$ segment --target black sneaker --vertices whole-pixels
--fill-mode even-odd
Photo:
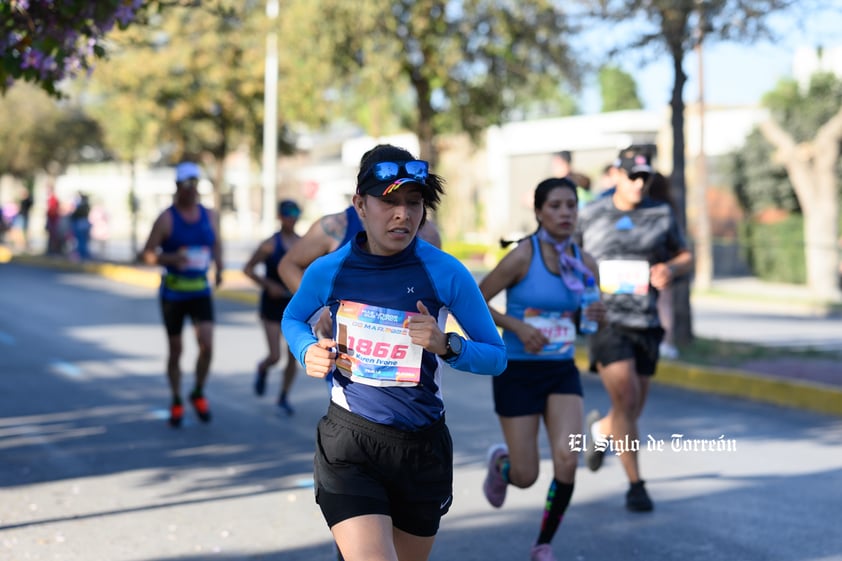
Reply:
[[[602,465],[605,453],[605,449],[597,449],[597,440],[592,431],[592,425],[602,417],[597,410],[592,410],[587,416],[585,422],[585,428],[590,441],[584,451],[584,456],[586,464],[591,471],[596,472]]]
[[[289,403],[286,397],[280,398],[277,403],[279,414],[286,416],[290,416],[294,415],[295,411],[293,407]]]
[[[257,396],[262,396],[265,394],[268,371],[261,371],[258,363],[258,367],[256,370],[256,374],[254,384],[254,391]]]
[[[644,480],[630,484],[629,490],[626,495],[626,508],[631,511],[638,512],[645,512],[652,511],[654,506],[644,486]]]

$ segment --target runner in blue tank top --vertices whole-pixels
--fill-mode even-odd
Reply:
[[[549,178],[538,184],[534,193],[534,210],[539,227],[536,233],[522,240],[480,283],[483,295],[488,302],[502,291],[506,291],[506,313],[490,309],[496,324],[504,329],[503,338],[507,348],[508,365],[504,373],[492,380],[495,407],[506,443],[494,445],[489,450],[488,469],[483,489],[487,499],[496,509],[503,505],[508,484],[521,488],[532,487],[539,474],[539,427],[543,419],[549,440],[554,476],[548,491],[539,532],[530,554],[531,561],[555,561],[551,543],[572,497],[578,454],[570,447],[571,436],[581,434],[583,409],[581,379],[574,361],[577,315],[585,279],[596,271],[596,263],[588,254],[582,254],[571,238],[576,226],[578,201],[576,184],[566,178]],[[589,318],[600,321],[605,311],[600,302],[590,305],[586,312]]]
[[[204,391],[209,372],[213,346],[214,313],[208,271],[212,261],[215,266],[215,285],[221,284],[223,267],[221,241],[216,231],[215,216],[198,202],[199,167],[193,162],[183,162],[176,167],[176,191],[173,205],[159,215],[153,226],[140,258],[145,264],[165,266],[166,271],[163,275],[159,292],[162,314],[168,337],[167,375],[172,396],[169,421],[173,427],[181,426],[183,416],[180,359],[183,347],[182,332],[185,317],[189,317],[195,328],[199,350],[196,366],[196,378],[190,400],[201,422],[210,422],[211,415]]]
[[[290,247],[297,243],[300,238],[294,229],[301,212],[297,202],[285,199],[278,204],[278,217],[281,223],[281,229],[265,240],[261,242],[243,268],[244,273],[261,287],[259,313],[269,349],[269,355],[258,363],[254,384],[254,391],[259,397],[265,394],[268,370],[280,361],[281,353],[281,334],[280,323],[285,309],[291,297],[291,293],[281,280],[277,270],[278,264]],[[295,377],[297,366],[296,359],[287,348],[287,355],[277,404],[280,412],[286,415],[291,415],[295,412],[289,402],[289,394]],[[255,267],[262,262],[265,271],[262,276],[257,273]]]
[[[285,312],[282,327],[296,355],[310,376],[321,377],[334,372],[332,398],[326,416],[319,422],[314,469],[316,500],[345,559],[427,560],[441,519],[452,502],[452,442],[445,423],[441,386],[443,360],[455,369],[495,376],[505,368],[505,348],[472,275],[459,261],[415,236],[429,209],[434,211],[443,192],[441,178],[428,172],[427,162],[415,160],[405,149],[381,144],[362,156],[354,205],[365,227],[350,243],[312,262]],[[328,307],[333,324],[330,337],[317,338],[309,325]],[[443,332],[447,309],[456,317],[467,337]]]

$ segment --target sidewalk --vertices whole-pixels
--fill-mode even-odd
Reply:
[[[754,277],[732,277],[712,280],[710,290],[703,293],[697,291],[693,295],[693,302],[707,306],[732,308],[736,306],[741,309],[767,312],[780,312],[823,317],[842,317],[842,300],[831,302],[817,300],[807,286],[762,281]]]
[[[655,382],[716,394],[743,398],[835,415],[842,415],[842,353],[839,358],[811,357],[758,359],[745,362],[737,369],[721,369],[675,361],[661,360]],[[804,287],[766,283],[754,278],[716,279],[710,291],[692,296],[693,307],[715,314],[717,310],[753,316],[762,321],[771,317],[794,327],[800,319],[809,319],[842,317],[840,304],[816,302]],[[91,261],[84,263],[75,263],[65,258],[39,255],[11,255],[0,246],[0,263],[9,262],[24,265],[93,273],[118,281],[156,289],[160,281],[160,270],[156,267],[148,267],[122,262]],[[253,248],[244,243],[227,249],[229,264],[224,276],[223,287],[216,292],[216,297],[256,306],[258,295],[257,287],[239,270]],[[576,358],[583,373],[587,367],[586,351],[581,350]],[[834,336],[842,344],[842,331]],[[123,247],[122,253],[127,254],[129,248]]]

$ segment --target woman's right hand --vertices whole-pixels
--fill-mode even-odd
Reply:
[[[337,343],[333,339],[322,338],[308,348],[305,354],[304,361],[306,374],[311,377],[324,378],[335,369],[336,358],[337,354],[335,350]]]
[[[516,334],[522,343],[525,350],[529,353],[537,354],[542,350],[545,345],[549,344],[549,339],[536,328],[522,321],[516,333]]]

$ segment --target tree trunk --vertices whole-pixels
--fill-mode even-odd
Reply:
[[[130,176],[129,199],[128,203],[129,207],[131,224],[130,229],[130,243],[132,260],[138,253],[138,235],[137,237],[139,205],[137,195],[137,160],[133,153],[130,165]]]
[[[411,80],[416,93],[418,116],[416,132],[419,142],[419,158],[428,161],[432,170],[435,172],[438,161],[438,156],[434,140],[435,136],[435,132],[433,120],[435,115],[435,111],[432,106],[430,99],[432,89],[428,81],[416,71],[412,71]]]
[[[673,145],[672,155],[673,159],[673,170],[671,176],[671,191],[677,213],[676,219],[683,232],[687,233],[686,208],[684,115],[685,106],[683,98],[683,89],[686,79],[682,66],[683,52],[680,45],[672,49],[672,55],[674,71],[674,81],[671,100],[671,118]],[[673,337],[677,345],[685,345],[693,341],[692,317],[690,301],[690,275],[673,281]]]
[[[216,218],[217,223],[215,225],[220,236],[221,234],[222,212],[222,190],[225,180],[225,161],[224,156],[216,159],[215,164],[213,186],[213,202],[215,210]]]
[[[809,203],[802,201],[802,209],[804,220],[804,234],[807,284],[811,292],[823,300],[835,301],[839,298],[838,276],[839,272],[839,256],[837,246],[839,216],[838,205],[825,203],[835,199],[835,189],[827,193],[817,193]]]
[[[837,245],[839,234],[839,204],[837,196],[836,165],[840,155],[839,144],[842,139],[842,109],[819,129],[813,141],[796,144],[795,140],[774,121],[768,120],[761,123],[760,128],[764,136],[776,149],[774,159],[785,166],[802,210],[804,221],[804,235],[807,284],[815,296],[823,300],[835,301],[839,299],[839,254]]]

